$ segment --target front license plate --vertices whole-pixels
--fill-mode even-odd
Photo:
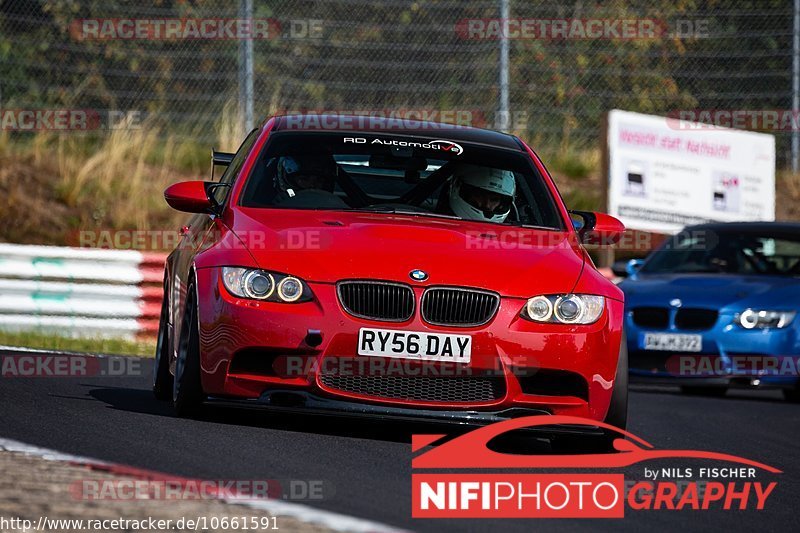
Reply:
[[[471,359],[471,335],[444,334],[421,332],[365,328],[361,328],[359,332],[357,355],[437,361],[446,361],[460,363],[469,363]]]
[[[645,333],[643,347],[646,350],[664,351],[685,352],[699,352],[702,348],[702,336],[694,334],[673,334],[651,333]]]

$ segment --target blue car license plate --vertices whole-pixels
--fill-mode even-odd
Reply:
[[[641,347],[646,350],[684,352],[699,352],[702,348],[702,336],[697,334],[648,333],[644,333],[641,342]]]

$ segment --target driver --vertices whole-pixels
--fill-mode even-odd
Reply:
[[[332,157],[324,155],[303,155],[304,156],[281,157],[278,165],[276,177],[278,190],[284,193],[290,198],[294,197],[299,191],[315,190],[333,193],[335,186],[336,164]]]
[[[500,223],[504,222],[510,213],[516,188],[515,177],[511,171],[466,164],[461,166],[454,172],[449,191],[449,202],[452,213],[464,219]]]

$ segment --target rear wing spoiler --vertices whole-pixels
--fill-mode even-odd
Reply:
[[[228,167],[234,158],[235,154],[226,152],[217,151],[212,148],[211,167],[211,181],[214,181],[214,170],[216,166]]]

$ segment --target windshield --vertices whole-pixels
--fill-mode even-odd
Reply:
[[[657,251],[653,253],[639,271],[644,274],[694,273],[744,274],[749,275],[800,276],[800,235],[788,235],[754,234],[747,232],[719,232],[696,230],[676,235]]]
[[[476,145],[395,135],[278,132],[271,137],[244,187],[240,203],[243,207],[367,211],[462,219],[493,223],[542,227],[550,229],[563,229],[563,223],[548,189],[525,155],[517,152]]]

